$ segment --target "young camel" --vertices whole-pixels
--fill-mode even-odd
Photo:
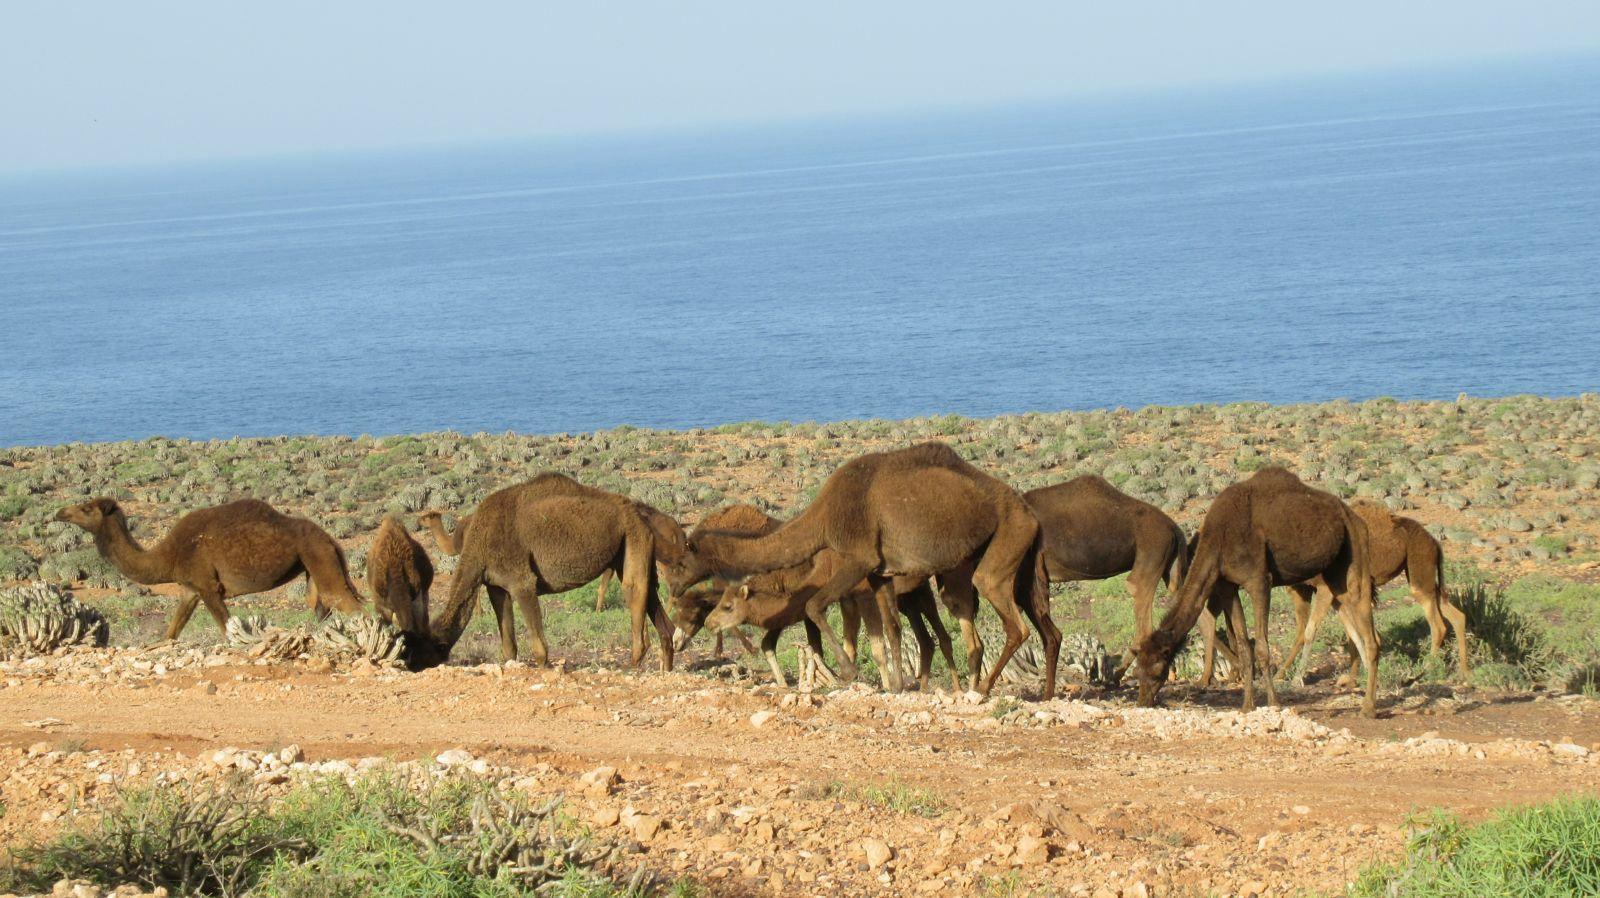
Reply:
[[[429,592],[434,576],[434,568],[425,550],[400,521],[392,516],[385,516],[369,550],[367,563],[369,584],[377,614],[410,636],[427,636]]]
[[[945,599],[960,622],[968,647],[969,675],[986,695],[1011,656],[1026,639],[1024,614],[1040,632],[1046,654],[1046,698],[1053,695],[1061,634],[1051,620],[1037,520],[1023,499],[1006,484],[977,470],[944,444],[927,443],[901,450],[863,455],[841,466],[826,480],[813,503],[795,519],[764,537],[706,532],[692,542],[682,562],[666,566],[673,596],[716,574],[729,579],[801,565],[827,547],[840,556],[830,580],[811,595],[806,611],[838,658],[845,654],[825,615],[826,608],[867,578],[873,589],[888,644],[885,672],[890,691],[901,690],[900,637],[894,578],[940,576]],[[973,623],[976,607],[973,584],[997,611],[1007,634],[1006,645],[986,678],[982,674],[982,646]]]
[[[670,615],[676,626],[675,643],[677,650],[682,651],[702,628],[709,613],[715,607],[728,584],[725,579],[714,577],[710,584],[700,584],[671,599]],[[752,504],[739,503],[718,508],[706,515],[688,534],[689,542],[706,532],[722,532],[761,536],[776,530],[783,522],[766,514]],[[734,627],[732,631],[749,654],[757,654],[757,650],[740,629]],[[715,651],[717,658],[723,654],[723,629],[715,631]],[[816,627],[807,620],[806,625],[809,638]],[[820,644],[821,635],[817,632],[813,641]]]
[[[820,629],[810,617],[811,598],[830,581],[841,560],[836,552],[825,549],[812,562],[754,575],[741,584],[728,586],[717,604],[707,616],[704,625],[718,631],[749,623],[766,630],[761,649],[780,688],[788,686],[775,652],[781,631],[797,622],[805,623],[809,645],[821,657]],[[940,620],[929,578],[895,577],[896,609],[908,618],[921,651],[917,681],[924,691],[930,679],[934,642],[928,626],[932,625],[952,676],[952,689],[960,689],[949,634]],[[882,620],[879,614],[874,587],[865,578],[841,600],[844,636],[843,652],[838,661],[846,679],[854,679],[860,625],[865,621],[874,658],[887,680]]]
[[[444,527],[442,519],[444,514],[438,510],[428,510],[419,514],[419,522],[428,528],[432,534],[438,547],[443,554],[454,556],[460,553],[461,539],[471,519],[471,514],[458,517],[456,529],[453,533]],[[614,577],[614,572],[608,567],[600,575],[596,582],[596,611],[604,610],[606,596]]]
[[[461,559],[447,602],[431,623],[433,652],[427,663],[443,663],[471,618],[477,586],[485,585],[499,623],[503,656],[510,660],[517,655],[511,599],[528,626],[534,662],[548,664],[548,648],[543,627],[539,595],[564,592],[590,583],[606,568],[619,573],[632,617],[632,664],[640,665],[649,647],[644,626],[652,618],[660,635],[663,670],[671,670],[673,651],[670,622],[656,595],[656,562],[680,560],[685,550],[684,532],[668,517],[620,495],[586,486],[564,475],[545,472],[524,483],[497,491],[485,499],[472,515],[461,545]]]
[[[1366,525],[1369,535],[1369,566],[1375,590],[1404,573],[1415,601],[1423,609],[1430,631],[1432,652],[1439,652],[1447,636],[1446,619],[1456,635],[1459,674],[1463,680],[1470,677],[1465,614],[1450,601],[1445,591],[1442,547],[1423,525],[1411,518],[1393,515],[1385,505],[1369,500],[1357,500],[1350,503],[1350,508]],[[1292,670],[1302,648],[1313,636],[1335,600],[1330,591],[1300,586],[1293,587],[1297,625],[1296,638],[1283,666],[1285,670]],[[1352,656],[1351,678],[1356,674],[1356,658]]]
[[[1058,484],[1029,491],[1022,496],[1035,513],[1043,532],[1043,554],[1047,573],[1051,583],[1106,579],[1126,572],[1135,614],[1135,641],[1145,638],[1152,630],[1152,611],[1157,583],[1164,581],[1174,591],[1185,575],[1189,555],[1182,529],[1160,509],[1124,493],[1100,476],[1086,475]]]
[[[1174,605],[1154,631],[1135,645],[1134,654],[1139,670],[1140,704],[1151,706],[1185,638],[1216,593],[1220,580],[1250,593],[1258,626],[1254,651],[1248,639],[1237,589],[1228,589],[1227,617],[1230,639],[1240,657],[1237,666],[1244,681],[1244,710],[1253,710],[1255,655],[1259,653],[1265,670],[1269,703],[1278,704],[1266,627],[1272,586],[1321,581],[1340,601],[1339,614],[1354,638],[1368,674],[1363,706],[1364,716],[1376,717],[1377,639],[1374,625],[1368,539],[1365,525],[1337,496],[1309,487],[1283,468],[1267,468],[1221,492],[1206,515],[1193,558]]]
[[[314,522],[278,512],[266,503],[252,498],[194,511],[182,516],[162,540],[147,550],[132,538],[124,511],[113,498],[99,498],[61,509],[54,519],[81,527],[92,535],[98,552],[130,580],[145,585],[176,583],[188,590],[169,622],[165,639],[175,640],[189,621],[198,603],[203,603],[224,632],[229,615],[224,600],[271,590],[306,574],[309,582],[308,602],[320,620],[330,614],[329,604],[346,614],[360,611],[364,605],[349,579],[344,554],[336,542]]]

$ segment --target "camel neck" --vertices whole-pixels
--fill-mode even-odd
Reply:
[[[159,557],[140,546],[132,536],[124,517],[118,513],[108,520],[106,526],[95,534],[96,549],[125,576],[137,583],[148,585],[168,581],[166,567]]]
[[[453,555],[459,552],[457,537],[461,528],[458,522],[457,534],[453,534],[447,531],[440,519],[436,518],[430,518],[427,524],[437,544],[442,552]]]

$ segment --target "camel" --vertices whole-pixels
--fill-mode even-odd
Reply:
[[[368,583],[374,599],[374,607],[380,616],[408,635],[425,637],[428,633],[428,595],[434,576],[433,565],[422,545],[410,534],[403,523],[393,516],[385,516],[368,552]]]
[[[1244,710],[1254,710],[1255,653],[1262,658],[1270,704],[1278,705],[1266,625],[1272,586],[1316,582],[1326,585],[1340,603],[1339,612],[1368,670],[1362,714],[1376,717],[1377,655],[1367,528],[1360,518],[1333,494],[1309,487],[1283,468],[1266,468],[1222,491],[1207,512],[1193,558],[1173,606],[1152,633],[1135,645],[1134,656],[1139,668],[1139,703],[1150,707],[1187,635],[1217,593],[1219,580],[1243,589],[1252,597],[1257,630],[1254,652],[1245,631],[1242,606],[1236,589],[1225,589],[1230,640],[1240,656],[1237,666],[1244,680]]]
[[[1445,590],[1442,547],[1423,525],[1411,518],[1394,515],[1383,504],[1368,500],[1357,500],[1350,503],[1350,508],[1366,525],[1369,535],[1369,566],[1375,590],[1404,573],[1415,601],[1423,610],[1430,630],[1431,650],[1438,653],[1447,636],[1446,619],[1456,635],[1459,674],[1463,680],[1470,678],[1465,614],[1449,601]],[[1302,648],[1313,636],[1335,600],[1331,592],[1301,585],[1292,587],[1296,600],[1297,635],[1283,666],[1285,670],[1292,670]],[[1353,655],[1351,677],[1355,676],[1356,659]]]
[[[672,518],[623,496],[583,485],[564,475],[547,472],[489,495],[474,511],[460,548],[461,560],[446,603],[431,623],[435,654],[428,663],[441,663],[456,643],[473,614],[477,586],[486,586],[499,623],[503,658],[517,657],[511,599],[528,626],[534,662],[548,664],[548,648],[543,627],[539,595],[564,592],[588,584],[608,567],[620,575],[632,619],[632,664],[640,666],[648,649],[644,626],[652,618],[661,637],[661,669],[671,670],[673,651],[670,622],[656,595],[656,561],[682,562],[687,538]]]
[[[676,627],[676,649],[681,652],[702,628],[709,613],[715,606],[729,583],[721,578],[712,578],[711,584],[700,584],[670,599],[670,612]],[[687,535],[691,542],[699,535],[709,532],[741,533],[756,536],[764,535],[778,528],[783,522],[766,514],[753,505],[740,503],[717,508],[705,516]],[[733,632],[749,654],[757,654],[756,648],[739,629],[733,628]],[[722,657],[724,629],[715,631],[715,652],[717,657]],[[807,622],[808,637],[814,629],[814,624]],[[820,632],[814,637],[820,642]]]
[[[1024,614],[1041,634],[1046,656],[1045,698],[1053,695],[1061,634],[1051,620],[1038,523],[1028,505],[1006,484],[977,470],[944,444],[932,442],[904,449],[863,455],[836,469],[804,513],[763,537],[709,532],[691,541],[681,563],[666,566],[673,596],[714,575],[730,579],[799,565],[828,548],[840,556],[829,581],[810,598],[809,605],[824,609],[865,579],[871,580],[888,645],[886,676],[891,692],[902,688],[899,623],[893,583],[895,576],[924,577],[940,574],[944,597],[961,624],[968,647],[969,678],[986,696],[1010,657],[1025,640]],[[997,610],[1006,633],[1006,645],[986,678],[982,672],[982,645],[973,622],[976,611],[975,582],[980,594]],[[840,643],[822,614],[813,618],[837,657],[845,656]]]
[[[436,510],[428,510],[419,514],[419,522],[429,529],[442,553],[452,556],[458,555],[460,551],[461,539],[470,520],[471,515],[459,516],[456,529],[453,533],[445,528],[442,521],[443,512]],[[613,570],[606,568],[600,575],[596,582],[596,611],[604,610],[606,596],[614,576]]]
[[[350,581],[344,554],[336,542],[321,528],[310,520],[284,515],[260,500],[246,499],[194,511],[182,516],[162,540],[149,550],[139,545],[130,533],[125,512],[113,498],[98,498],[59,510],[54,519],[75,525],[90,533],[100,554],[132,582],[146,585],[176,583],[188,590],[169,622],[165,639],[174,641],[188,623],[198,603],[203,603],[223,632],[230,616],[224,600],[271,590],[305,574],[309,582],[308,602],[320,620],[327,617],[333,607],[348,614],[362,610],[363,603]]]
[[[1101,580],[1129,572],[1128,585],[1135,611],[1135,641],[1145,638],[1152,630],[1152,611],[1157,583],[1163,581],[1173,591],[1184,577],[1189,557],[1182,529],[1160,509],[1124,493],[1100,476],[1086,475],[1054,485],[1035,489],[1023,494],[1042,527],[1045,566],[1050,582]]]
[[[761,649],[780,688],[788,685],[776,655],[776,646],[782,630],[799,621],[806,624],[808,642],[815,653],[822,655],[821,628],[816,619],[827,612],[813,600],[833,576],[841,560],[837,552],[825,548],[812,562],[757,574],[736,585],[730,584],[705,619],[705,625],[718,632],[748,623],[766,630]],[[952,675],[952,689],[959,689],[949,634],[939,617],[929,578],[895,577],[892,585],[896,595],[896,613],[906,614],[921,651],[917,678],[920,689],[927,690],[935,642],[928,625],[932,625]],[[873,654],[884,677],[888,677],[882,626],[873,585],[865,578],[841,599],[845,643],[838,662],[847,680],[855,677],[860,625],[865,621]]]
[[[441,553],[450,556],[456,556],[460,553],[462,541],[472,515],[459,515],[454,533],[448,530],[443,525],[443,512],[435,508],[419,513],[418,522],[430,530]]]

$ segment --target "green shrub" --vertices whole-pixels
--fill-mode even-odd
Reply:
[[[1465,898],[1500,895],[1545,898],[1600,894],[1600,799],[1570,798],[1504,811],[1485,823],[1469,826],[1453,815],[1439,810],[1415,823],[1404,860],[1397,865],[1373,868],[1363,873],[1347,892],[1355,898]]]
[[[81,824],[51,840],[15,849],[12,868],[0,871],[0,888],[47,891],[60,878],[86,879],[104,886],[129,883],[183,895],[266,898],[478,898],[531,898],[535,896],[643,896],[656,891],[642,869],[625,871],[617,848],[596,844],[559,812],[557,801],[537,808],[518,795],[508,798],[497,794],[489,782],[458,777],[412,785],[396,775],[377,774],[349,783],[334,777],[301,783],[271,804],[256,797],[242,777],[216,786],[166,784],[127,790],[106,805],[94,823]]]

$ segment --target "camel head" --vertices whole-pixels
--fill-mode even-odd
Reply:
[[[669,561],[662,558],[659,568],[672,600],[675,604],[686,599],[691,589],[708,579],[714,574],[714,569],[707,559],[700,554],[692,541],[686,540],[682,552],[675,558]]]
[[[728,585],[720,600],[706,617],[705,626],[713,631],[732,629],[747,622],[750,609],[750,587],[746,584]]]
[[[1159,690],[1166,680],[1181,640],[1174,641],[1172,637],[1163,630],[1158,629],[1132,647],[1133,664],[1138,667],[1139,691],[1139,706],[1154,707]]]
[[[669,599],[668,612],[676,627],[675,651],[683,651],[695,635],[703,628],[710,613],[717,605],[718,595],[713,585],[699,585]]]
[[[416,671],[428,669],[442,665],[448,661],[450,651],[428,633],[406,633],[406,655],[404,660],[409,670]]]
[[[60,509],[54,517],[54,520],[75,525],[91,533],[99,533],[107,523],[123,514],[119,504],[112,498],[101,497]]]

